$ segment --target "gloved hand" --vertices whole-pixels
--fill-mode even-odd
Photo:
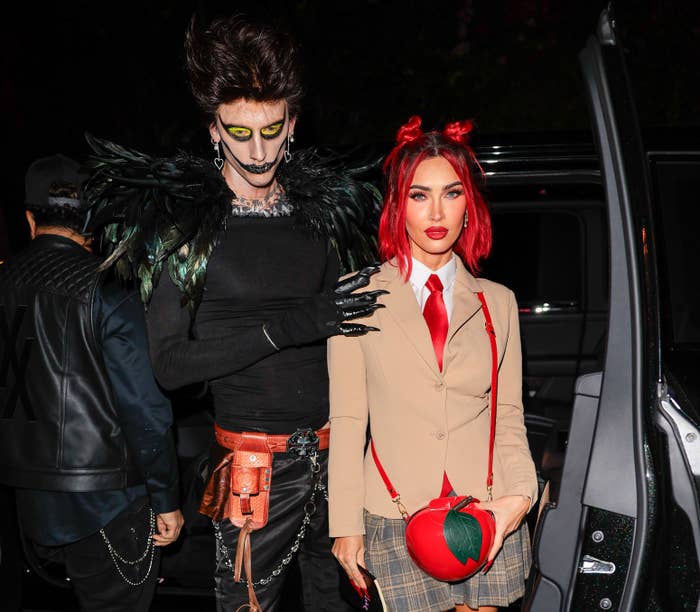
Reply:
[[[375,265],[364,268],[352,276],[338,282],[334,290],[334,302],[343,314],[343,321],[338,326],[338,333],[347,336],[360,336],[372,331],[380,331],[376,327],[346,322],[354,319],[370,316],[377,309],[385,306],[376,302],[377,297],[389,293],[385,290],[377,290],[366,292],[352,293],[358,289],[367,286],[372,275],[379,271],[379,266]]]
[[[384,290],[354,293],[358,289],[368,285],[371,275],[379,271],[379,266],[369,266],[337,284],[333,291],[322,293],[307,299],[274,319],[265,323],[263,329],[271,343],[278,349],[293,345],[298,346],[311,343],[335,335],[357,336],[366,334],[370,331],[380,331],[375,327],[347,321],[369,316],[376,310],[385,306],[376,302],[377,296],[389,293]]]

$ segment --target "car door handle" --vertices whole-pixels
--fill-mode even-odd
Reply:
[[[584,555],[581,564],[579,565],[578,572],[582,574],[613,574],[616,570],[615,563],[611,562],[600,560],[589,555]]]

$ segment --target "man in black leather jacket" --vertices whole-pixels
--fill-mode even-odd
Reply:
[[[82,235],[83,216],[79,193],[82,178],[78,163],[60,154],[33,162],[26,175],[27,216],[33,240],[0,267],[0,482],[15,487],[21,527],[41,555],[62,557],[82,610],[147,610],[152,602],[157,576],[158,548],[177,540],[183,521],[179,508],[177,463],[171,433],[172,407],[155,382],[149,361],[143,311],[139,298],[116,283],[105,282],[98,270],[100,260],[89,252],[89,239]]]

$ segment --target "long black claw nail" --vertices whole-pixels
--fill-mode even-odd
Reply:
[[[355,337],[359,336],[364,335],[370,331],[379,331],[379,328],[368,326],[361,324],[346,323],[340,325],[339,329],[343,336]]]
[[[376,292],[372,292],[349,294],[351,295],[347,296],[351,302],[359,304],[371,304],[375,303],[378,296],[383,294]]]
[[[366,317],[370,316],[374,311],[385,306],[381,304],[368,304],[370,305],[350,306],[342,309],[344,319],[349,320]]]
[[[335,299],[335,303],[342,308],[348,307],[357,306],[367,305],[375,302],[375,298],[365,296],[364,294],[351,294],[346,296],[342,296]]]
[[[335,292],[341,294],[348,294],[360,288],[367,286],[369,283],[369,277],[362,275],[358,274],[338,283],[335,288]]]
[[[389,292],[382,290],[375,290],[373,291],[347,294],[341,294],[335,298],[335,302],[338,306],[343,307],[350,305],[361,305],[372,304],[376,302],[376,298]]]

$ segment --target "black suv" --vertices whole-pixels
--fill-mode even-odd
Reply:
[[[700,292],[693,269],[700,264],[700,207],[694,205],[700,191],[700,132],[640,133],[623,54],[610,13],[606,10],[579,58],[591,109],[592,134],[547,134],[482,137],[474,144],[486,175],[494,223],[494,249],[482,275],[510,286],[519,300],[524,357],[524,399],[529,439],[538,469],[542,494],[540,504],[528,518],[533,531],[534,563],[525,598],[512,608],[540,612],[563,610],[700,610]],[[180,542],[164,551],[159,592],[212,595],[213,535],[209,523],[196,513],[203,463],[212,433],[212,417],[206,402],[195,411],[190,397],[175,408],[188,523]],[[20,583],[12,521],[0,516],[3,593]],[[62,585],[61,566],[41,565],[26,545],[24,561],[32,575]],[[204,601],[191,609],[214,609],[211,600]],[[0,499],[0,510],[11,513],[11,506]]]
[[[610,11],[603,12],[596,31],[579,56],[590,106],[595,148],[581,142],[564,147],[484,147],[480,158],[491,178],[496,244],[487,275],[511,285],[520,301],[525,368],[526,418],[544,489],[534,535],[534,566],[522,610],[543,612],[569,610],[696,610],[700,604],[700,430],[700,294],[693,269],[700,263],[700,244],[696,237],[698,208],[692,204],[700,189],[700,133],[641,134],[622,49]]]

